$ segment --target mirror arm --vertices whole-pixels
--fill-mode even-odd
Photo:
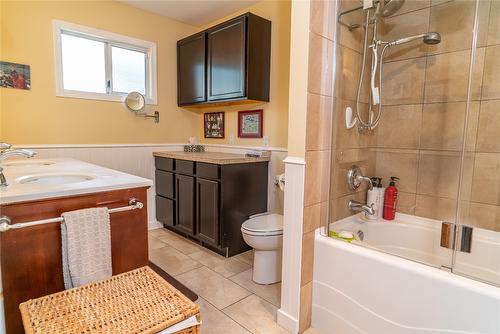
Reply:
[[[159,123],[159,113],[160,112],[156,111],[155,110],[154,115],[147,115],[149,114],[142,115],[137,114],[139,115],[137,116],[142,116],[146,118],[154,118],[154,122],[157,123]]]

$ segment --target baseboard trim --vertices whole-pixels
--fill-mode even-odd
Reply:
[[[148,221],[148,230],[152,230],[160,228],[164,227],[163,226],[161,223],[155,220],[156,221]]]
[[[298,333],[299,329],[299,321],[288,314],[281,309],[278,309],[277,314],[277,323],[291,333],[294,334]]]

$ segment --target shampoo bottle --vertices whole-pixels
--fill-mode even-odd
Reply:
[[[377,188],[378,192],[378,207],[376,211],[377,211],[377,218],[379,219],[383,218],[384,205],[385,189],[382,184],[382,178],[378,178]]]
[[[399,179],[398,177],[391,176],[391,179],[389,187],[387,188],[385,192],[384,203],[384,207],[383,218],[386,220],[394,220],[396,211],[397,199],[398,191],[395,185],[396,183]]]
[[[377,213],[378,213],[379,202],[378,201],[379,195],[378,197],[377,179],[378,178],[375,177],[371,178],[372,188],[368,190],[367,195],[367,206],[371,206],[375,209],[375,213],[373,215],[367,214],[365,214],[366,218],[373,220],[377,219],[378,217]]]

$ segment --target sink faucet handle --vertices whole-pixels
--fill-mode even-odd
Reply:
[[[13,146],[11,144],[4,142],[0,142],[0,149],[2,150],[9,149]]]

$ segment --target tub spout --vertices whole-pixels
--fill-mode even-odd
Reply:
[[[349,209],[356,212],[363,212],[368,215],[374,215],[375,213],[375,211],[372,205],[368,205],[352,200],[350,200],[348,204]]]

